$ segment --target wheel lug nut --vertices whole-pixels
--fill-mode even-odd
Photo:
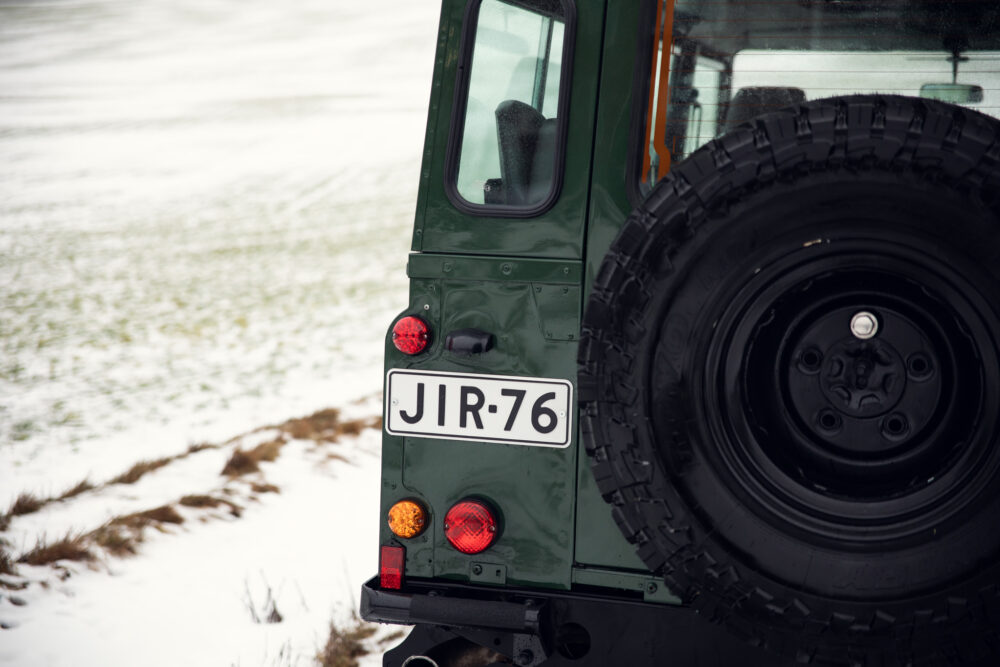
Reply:
[[[882,423],[881,428],[883,436],[890,439],[895,439],[906,435],[909,430],[909,425],[908,421],[904,415],[898,413],[894,413],[885,418]]]
[[[804,372],[813,373],[819,370],[823,361],[823,354],[817,349],[813,347],[809,347],[801,352],[799,356],[799,366]]]
[[[907,369],[911,377],[915,379],[922,379],[928,377],[932,371],[932,365],[929,358],[924,354],[919,352],[910,356],[907,362]]]
[[[875,336],[879,328],[879,324],[875,315],[867,311],[860,311],[853,316],[851,320],[850,327],[852,333],[857,339],[866,340]]]
[[[827,432],[833,432],[839,430],[842,424],[842,419],[837,413],[829,409],[825,409],[820,412],[817,417],[817,421],[820,429]]]

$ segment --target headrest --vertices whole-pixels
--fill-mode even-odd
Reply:
[[[798,88],[772,87],[746,87],[738,90],[729,103],[725,123],[725,131],[728,132],[760,115],[804,102],[806,98],[804,91]]]

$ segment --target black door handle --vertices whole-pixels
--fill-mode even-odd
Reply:
[[[477,354],[485,352],[493,348],[494,340],[494,336],[487,332],[474,328],[468,328],[453,331],[447,334],[445,344],[446,349],[457,354]]]

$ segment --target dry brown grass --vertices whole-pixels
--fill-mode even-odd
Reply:
[[[230,514],[236,517],[241,516],[243,508],[233,502],[228,500],[206,495],[188,495],[183,497],[179,500],[179,504],[186,507],[205,509],[216,508],[223,505],[229,508]]]
[[[89,534],[85,537],[115,556],[122,557],[133,555],[138,552],[138,545],[144,541],[144,532],[147,527],[160,529],[163,524],[178,525],[184,523],[184,518],[171,505],[165,505],[160,507],[115,518]]]
[[[178,513],[176,509],[169,505],[166,505],[156,508],[115,518],[110,522],[114,525],[118,525],[136,528],[142,528],[154,524],[160,524],[164,523],[178,525],[184,523],[184,518]]]
[[[36,512],[47,504],[50,500],[41,498],[29,492],[25,492],[18,495],[8,510],[8,516],[17,516],[24,515]]]
[[[206,495],[188,495],[181,498],[179,502],[182,506],[196,508],[215,508],[224,502],[220,499]]]
[[[358,435],[365,427],[365,420],[350,420],[341,424],[340,431],[342,434],[354,436]]]
[[[252,458],[259,462],[263,461],[272,462],[276,460],[280,454],[280,450],[284,445],[286,441],[280,438],[260,444],[249,452]]]
[[[255,602],[249,587],[249,583],[245,581],[245,598],[244,602],[253,622],[259,624],[275,624],[283,622],[283,616],[277,608],[275,599],[271,587],[265,580],[264,584],[266,588],[266,597],[259,609]]]
[[[374,635],[377,629],[376,625],[367,623],[354,616],[347,627],[341,628],[334,623],[330,623],[330,631],[325,646],[316,656],[316,660],[320,667],[358,667],[357,658],[369,654],[371,650],[363,643]]]
[[[237,448],[233,453],[221,472],[222,475],[226,475],[231,477],[235,477],[259,471],[260,469],[256,461],[246,452],[241,449]]]
[[[340,422],[338,409],[328,408],[303,418],[289,420],[282,424],[277,426],[278,429],[295,439],[328,440],[335,440],[338,434]]]
[[[91,537],[96,544],[115,556],[120,557],[135,555],[138,550],[138,544],[141,540],[141,535],[132,530],[118,525],[107,524],[91,533]]]
[[[277,459],[286,441],[282,437],[259,444],[251,450],[236,448],[220,474],[232,477],[236,477],[259,471],[261,462],[272,462]]]
[[[37,565],[51,564],[61,560],[88,561],[95,559],[91,549],[97,546],[116,556],[135,555],[148,527],[163,530],[166,525],[180,525],[185,518],[171,505],[164,506],[115,518],[99,528],[85,534],[68,534],[63,538],[50,543],[43,538],[39,539],[34,548],[22,555],[16,562]],[[311,440],[317,443],[335,442],[342,434],[355,435],[369,428],[381,428],[381,417],[341,421],[339,410],[329,408],[300,419],[293,419],[272,428],[281,432],[278,437],[246,450],[236,447],[221,473],[232,478],[260,471],[261,462],[274,462],[281,454],[282,447],[292,438]],[[168,457],[140,461],[123,473],[101,484],[93,484],[86,478],[56,497],[42,498],[29,493],[20,493],[6,514],[0,514],[0,532],[8,530],[12,517],[37,511],[48,503],[72,499],[88,491],[119,484],[134,484],[146,475],[175,461],[205,450],[222,448],[227,445],[200,443],[190,445],[184,453]],[[343,631],[331,627],[331,640],[322,655],[351,655],[373,631],[356,619],[354,625]],[[177,502],[182,507],[212,509],[225,506],[233,516],[239,517],[244,508],[231,500],[221,497],[232,492],[223,488],[212,495],[186,495]],[[248,480],[252,494],[280,493],[279,487],[265,482]],[[12,572],[14,567],[13,559],[0,542],[0,575]],[[331,453],[329,459],[346,460],[339,454]],[[334,665],[354,663],[329,662],[324,664]]]
[[[77,496],[87,491],[95,489],[95,486],[87,479],[85,479],[68,489],[58,497],[58,500],[66,500]]]
[[[13,559],[11,556],[1,544],[0,547],[0,575],[15,575],[16,573]]]
[[[167,465],[173,461],[174,457],[167,457],[158,459],[141,461],[135,464],[126,472],[110,480],[107,484],[133,484],[140,480],[144,475]]]
[[[406,637],[406,633],[402,630],[396,630],[396,631],[385,636],[378,640],[378,646],[387,646],[396,642]]]
[[[339,431],[340,434],[355,436],[367,429],[376,429],[381,430],[382,425],[382,421],[381,417],[368,418],[351,420],[341,423]]]
[[[290,420],[275,427],[295,439],[312,440],[316,442],[335,442],[343,435],[356,435],[366,429],[373,428],[381,429],[381,417],[367,418],[341,421],[339,411],[334,408],[328,408],[303,418]]]
[[[95,558],[86,545],[86,539],[84,535],[67,534],[66,536],[49,544],[42,538],[37,542],[35,547],[20,557],[17,562],[37,566],[51,564],[61,560],[78,561],[90,561]]]
[[[382,647],[393,643],[406,637],[406,632],[403,630],[396,630],[390,634],[383,637],[379,639],[379,643]]]

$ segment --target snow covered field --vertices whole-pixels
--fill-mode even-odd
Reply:
[[[180,455],[195,443],[215,443],[330,406],[352,419],[377,416],[383,340],[387,323],[406,303],[405,265],[430,83],[438,4],[427,0],[371,8],[348,0],[0,0],[0,424],[0,515],[23,492],[56,497],[85,478],[99,485],[139,462]],[[307,665],[325,640],[329,620],[349,616],[360,582],[375,570],[379,430],[369,429],[322,446],[293,437],[261,472],[237,479],[220,476],[222,465],[243,440],[195,453],[149,473],[135,484],[100,487],[13,520],[2,537],[16,558],[39,540],[92,531],[124,513],[141,512],[195,493],[232,498],[243,509],[238,519],[223,511],[180,507],[185,523],[148,530],[137,556],[66,565],[64,570],[18,566],[27,589],[0,596],[0,665]],[[253,623],[251,609],[264,604],[269,589],[284,620],[275,624]],[[259,478],[282,492],[253,493],[248,485]]]

